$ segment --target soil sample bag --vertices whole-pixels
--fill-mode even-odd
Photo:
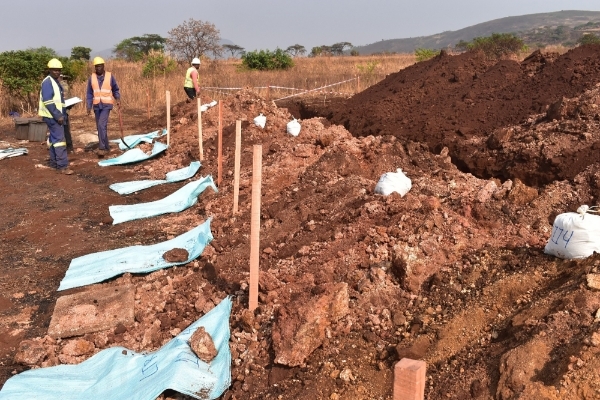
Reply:
[[[266,122],[266,116],[264,116],[261,112],[260,115],[254,118],[254,120],[253,120],[255,125],[260,127],[264,129]]]
[[[571,212],[558,215],[555,219],[552,232],[544,251],[547,254],[555,256],[564,259],[570,259],[585,258],[596,252],[600,253],[600,216],[590,214],[590,212],[597,212],[591,210],[588,206],[584,205],[578,209],[576,213]]]
[[[404,174],[399,167],[396,172],[389,172],[382,175],[376,185],[375,189],[375,193],[384,195],[386,196],[394,192],[398,192],[402,198],[411,189],[412,185],[411,180]]]
[[[287,133],[293,136],[297,137],[300,133],[301,127],[300,123],[294,118],[293,120],[287,123]]]

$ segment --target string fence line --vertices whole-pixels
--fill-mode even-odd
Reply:
[[[359,78],[355,77],[346,80],[334,83],[317,88],[308,90],[306,89],[292,88],[280,86],[273,85],[256,87],[250,87],[250,89],[273,89],[288,90],[297,91],[300,92],[286,96],[274,100],[272,101],[277,101],[286,99],[310,93],[315,92],[322,91],[327,88],[339,85],[353,81],[357,80]],[[201,89],[209,91],[218,92],[229,90],[241,90],[245,88],[239,87],[201,87]],[[331,91],[326,93],[330,94],[347,95],[348,93],[335,92]]]

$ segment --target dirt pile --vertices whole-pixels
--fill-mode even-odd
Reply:
[[[512,60],[489,62],[481,54],[467,53],[451,56],[443,52],[434,59],[416,64],[389,76],[378,84],[367,89],[325,114],[334,123],[343,125],[356,136],[379,135],[393,135],[404,141],[416,141],[427,144],[432,151],[437,152],[444,146],[448,147],[451,156],[460,169],[480,177],[497,177],[504,180],[518,178],[531,185],[546,184],[556,179],[571,179],[588,165],[598,161],[596,148],[583,150],[587,147],[596,146],[597,138],[590,143],[582,144],[579,150],[570,150],[561,156],[540,157],[540,167],[551,170],[547,172],[538,171],[532,175],[526,171],[535,171],[537,166],[528,156],[500,158],[497,162],[482,161],[481,158],[494,157],[494,153],[482,151],[486,140],[496,130],[515,125],[528,124],[532,115],[545,114],[549,107],[564,98],[577,97],[600,82],[600,49],[596,46],[581,46],[561,55],[536,52],[520,63]],[[586,121],[594,120],[598,114],[590,112]],[[475,160],[471,157],[477,152],[486,154]],[[513,168],[507,172],[506,166]],[[504,135],[505,140],[512,140]]]
[[[107,185],[122,177],[121,167],[107,171],[82,158],[74,168],[96,203],[90,208],[87,197],[71,199],[70,209],[80,210],[68,222],[79,234],[70,238],[77,254],[29,255],[32,246],[22,239],[31,229],[14,218],[6,218],[1,262],[23,264],[14,254],[23,254],[29,264],[56,263],[62,270],[49,281],[58,284],[71,257],[133,244],[150,244],[180,235],[211,217],[214,239],[201,256],[189,264],[143,275],[126,274],[99,286],[135,286],[135,323],[78,337],[57,340],[45,335],[42,328],[32,329],[7,363],[2,376],[31,367],[79,362],[102,349],[119,345],[138,351],[154,351],[229,295],[234,296],[231,324],[232,384],[223,399],[391,399],[393,364],[403,356],[427,361],[426,398],[523,399],[591,399],[600,396],[600,295],[594,283],[600,268],[600,255],[577,261],[559,260],[542,254],[556,214],[598,201],[598,163],[573,171],[574,180],[556,180],[543,187],[531,186],[533,178],[483,179],[457,169],[452,149],[458,146],[446,134],[475,148],[511,155],[535,146],[583,149],[600,135],[593,115],[594,91],[583,92],[599,75],[571,72],[570,83],[559,80],[547,85],[569,99],[556,108],[561,120],[545,122],[542,114],[548,87],[539,86],[539,104],[515,95],[505,105],[523,115],[513,120],[513,112],[500,113],[495,120],[487,107],[479,111],[488,125],[457,134],[459,107],[453,100],[454,83],[467,82],[483,88],[491,75],[506,88],[488,91],[497,103],[522,76],[534,79],[567,62],[566,58],[546,62],[538,56],[525,67],[509,60],[492,67],[475,55],[444,57],[397,74],[363,93],[382,106],[389,103],[386,113],[368,114],[371,104],[346,110],[350,125],[369,118],[370,128],[358,137],[321,117],[304,120],[298,138],[284,133],[290,114],[246,90],[223,100],[224,179],[217,193],[203,192],[197,205],[178,214],[108,226],[102,224],[109,203],[150,201],[172,192],[177,184],[159,186],[122,199],[108,192]],[[193,102],[175,106],[170,149],[156,160],[125,169],[130,178],[163,178],[165,173],[198,158],[197,116]],[[247,311],[252,147],[261,143],[263,154],[259,306],[255,313]],[[199,173],[217,175],[217,108],[203,112],[205,160]],[[10,297],[13,307],[1,314],[8,326],[7,337],[23,336],[25,309],[41,299],[23,295]],[[375,185],[382,174],[401,168],[413,182],[407,196],[374,194]],[[232,216],[235,120],[243,119],[240,212]],[[19,175],[30,173],[17,165],[2,184],[8,187],[6,205],[33,209],[39,204],[19,201]],[[406,91],[397,104],[389,100],[390,83],[402,75]],[[430,121],[438,128],[430,139],[407,128]],[[44,198],[49,211],[70,199],[68,189],[61,196]],[[567,143],[555,126],[578,130],[585,121],[586,132],[569,133]],[[251,120],[261,112],[268,117],[265,130],[254,126]],[[51,287],[38,294],[49,305],[57,295]],[[581,60],[587,49],[571,52],[571,60]],[[595,56],[589,55],[582,68],[594,68]],[[474,92],[474,104],[485,98],[483,90]],[[418,107],[428,98],[440,98],[428,107]],[[493,161],[483,165],[483,153],[473,158],[485,168]],[[160,128],[158,119],[147,124],[150,129]],[[28,293],[28,279],[17,288]],[[170,392],[161,398],[183,398]],[[430,80],[443,83],[437,91]]]

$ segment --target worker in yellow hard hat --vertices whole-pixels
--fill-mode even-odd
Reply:
[[[187,69],[185,78],[184,83],[184,89],[189,99],[188,101],[200,96],[199,77],[199,72],[198,72],[200,65],[200,58],[194,58],[191,62],[191,66]]]
[[[68,168],[67,145],[64,132],[65,114],[64,115],[65,104],[63,88],[58,80],[62,69],[62,64],[58,59],[54,58],[48,62],[47,66],[49,73],[42,82],[39,99],[38,114],[47,125],[50,132],[48,142],[50,157],[50,166],[56,169],[61,173],[69,175],[73,174],[72,170]]]
[[[114,75],[105,71],[105,61],[100,57],[94,57],[93,62],[95,72],[88,78],[86,101],[87,114],[90,115],[93,108],[95,116],[99,141],[99,146],[97,152],[98,157],[103,157],[110,152],[107,128],[109,116],[114,104],[120,107],[120,90]]]

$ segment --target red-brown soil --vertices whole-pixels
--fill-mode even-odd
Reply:
[[[235,297],[231,320],[232,384],[223,399],[391,399],[393,364],[403,356],[427,361],[426,399],[600,399],[600,293],[587,279],[600,271],[600,255],[574,261],[556,259],[543,253],[555,216],[584,204],[595,205],[600,197],[599,157],[600,127],[597,106],[600,95],[600,47],[577,48],[562,56],[537,54],[521,63],[514,61],[491,62],[476,55],[443,56],[408,68],[329,110],[300,110],[328,116],[302,120],[302,132],[295,138],[284,133],[291,114],[245,89],[223,100],[224,136],[224,177],[217,194],[208,189],[194,206],[184,212],[111,226],[107,206],[151,201],[164,197],[185,183],[162,185],[124,197],[109,190],[110,183],[147,178],[155,179],[198,158],[196,105],[183,103],[174,107],[170,150],[156,159],[132,166],[98,167],[91,152],[80,151],[72,156],[73,176],[59,175],[48,169],[34,167],[46,158],[43,145],[24,142],[31,154],[0,161],[3,209],[0,221],[0,288],[0,382],[27,368],[80,362],[106,347],[121,345],[136,351],[154,351],[229,294]],[[135,324],[58,341],[45,335],[57,296],[87,289],[55,292],[72,258],[90,253],[137,244],[154,244],[191,229],[211,216],[214,238],[201,257],[186,265],[143,275],[125,275],[100,284],[136,286]],[[261,143],[263,152],[259,308],[253,313],[247,312],[252,146]],[[217,107],[203,114],[204,158],[199,174],[217,176]],[[373,194],[380,175],[399,168],[413,181],[407,196]],[[243,120],[240,213],[232,216],[235,119]],[[129,134],[164,127],[164,115],[146,122],[134,109],[125,113]],[[12,125],[0,129],[0,139],[16,145]],[[255,127],[251,120],[261,112],[268,117],[265,130]],[[88,133],[91,123],[75,120]],[[185,398],[170,391],[161,398]],[[111,117],[111,132],[117,133],[117,122]]]

